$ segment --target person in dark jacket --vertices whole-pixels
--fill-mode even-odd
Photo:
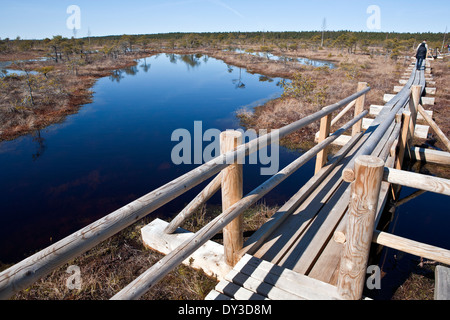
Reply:
[[[426,59],[427,55],[428,47],[426,41],[426,40],[419,45],[416,51],[416,57],[417,61],[416,68],[418,70],[420,70],[423,62]]]

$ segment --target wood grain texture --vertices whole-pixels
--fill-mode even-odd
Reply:
[[[375,216],[381,185],[383,173],[384,163],[381,159],[371,156],[359,156],[355,162],[355,180],[352,184],[351,198],[348,215],[347,234],[347,240],[344,246],[343,252],[341,260],[338,281],[338,292],[344,299],[355,300],[361,299],[363,290],[369,251],[372,240]]]
[[[222,210],[225,211],[237,202],[243,198],[243,168],[242,161],[237,160],[237,161],[226,168],[222,172],[221,191],[222,189]],[[225,256],[225,260],[228,265],[233,266],[236,264],[239,259],[238,252],[243,248],[243,216],[241,214],[227,225],[223,230]],[[226,131],[221,133],[220,138],[220,143],[221,153],[225,153],[238,147],[242,142],[242,133],[238,131]]]

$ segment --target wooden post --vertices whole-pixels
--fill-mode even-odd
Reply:
[[[330,114],[323,117],[320,122],[320,127],[319,138],[318,143],[320,143],[329,137],[331,125],[331,114]],[[317,174],[327,162],[328,152],[328,147],[326,147],[320,151],[317,155],[316,159],[315,174]]]
[[[402,121],[402,126],[401,133],[399,139],[398,146],[399,148],[395,164],[395,168],[399,170],[401,170],[403,162],[405,151],[407,148],[409,138],[408,137],[410,127],[409,125],[411,117],[411,113],[409,111],[405,111],[403,112]]]
[[[422,86],[418,85],[414,85],[411,87],[411,91],[409,105],[409,111],[411,112],[411,116],[409,130],[409,137],[408,142],[411,146],[412,141],[414,137],[415,128],[417,120],[418,110],[418,108],[420,101]]]
[[[365,95],[362,95],[356,100],[355,111],[354,115],[357,116],[363,111],[365,102]],[[352,131],[352,136],[354,136],[362,131],[362,121],[363,120],[359,121],[353,126]],[[368,84],[365,82],[359,82],[358,85],[357,90],[358,92],[367,88]]]
[[[243,169],[242,162],[236,161],[235,163],[230,165],[222,171],[222,211],[224,212],[243,197]],[[233,266],[238,262],[239,257],[237,253],[243,248],[243,216],[240,215],[230,222],[223,230],[223,236],[225,255],[225,260],[228,265]],[[221,133],[220,137],[221,153],[225,153],[234,149],[242,143],[242,133],[238,131],[231,131],[229,130]]]
[[[361,299],[365,281],[367,264],[374,227],[374,223],[381,184],[383,176],[384,162],[379,158],[371,156],[359,156],[355,162],[355,180],[351,186],[351,195],[349,207],[346,239],[341,258],[337,287],[339,293],[344,299],[355,300]]]

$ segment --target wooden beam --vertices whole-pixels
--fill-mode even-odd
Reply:
[[[220,189],[222,181],[222,173],[220,173],[190,202],[174,219],[173,219],[167,227],[165,231],[167,233],[173,233],[179,227],[202,205],[216,193]]]
[[[331,121],[331,115],[327,115],[321,119],[320,124],[319,139],[319,143],[323,141],[330,135]],[[315,173],[316,174],[320,171],[325,164],[326,164],[328,155],[328,148],[324,148],[318,153],[316,158]]]
[[[383,246],[385,246],[421,257],[432,260],[447,264],[450,264],[450,250],[448,250],[425,244],[388,233],[375,230],[373,234],[373,242]]]
[[[365,95],[361,95],[356,101],[354,115],[356,117],[364,110],[365,100]],[[362,121],[359,121],[353,126],[352,131],[352,136],[356,135],[362,131]],[[361,91],[365,89],[368,85],[367,82],[359,82],[358,84],[357,91]]]
[[[428,163],[440,164],[445,165],[450,165],[450,153],[448,152],[441,151],[430,149],[417,147],[413,147],[409,150],[411,150],[410,155],[412,160],[420,161]]]
[[[409,187],[419,189],[450,196],[450,180],[442,178],[430,176],[425,175],[416,173],[393,169],[385,167],[384,169],[383,180],[391,183]]]
[[[439,127],[433,120],[425,111],[422,105],[419,104],[418,109],[420,113],[435,132],[440,140],[443,142],[446,147],[449,152],[450,150],[450,142],[449,140],[442,131]]]
[[[331,122],[331,126],[334,126],[342,117],[343,116],[356,104],[356,100],[354,100],[345,107]]]
[[[415,133],[417,118],[417,113],[418,113],[417,109],[420,102],[420,98],[422,93],[422,87],[419,85],[413,85],[411,88],[411,92],[409,102],[409,110],[411,114],[411,117],[409,125],[409,135],[408,144],[411,146],[412,141],[414,137]],[[424,137],[427,138],[427,136]]]
[[[355,180],[352,184],[351,198],[348,215],[347,233],[347,237],[342,254],[339,272],[337,288],[339,293],[344,299],[353,300],[357,300],[361,299],[365,281],[367,263],[369,255],[369,251],[372,240],[375,216],[383,175],[384,161],[376,157],[368,156],[359,156],[355,162]]]
[[[399,146],[399,148],[396,160],[395,168],[399,170],[401,170],[405,154],[405,150],[410,150],[408,149],[407,148],[407,144],[409,139],[408,134],[409,136],[409,126],[411,114],[408,110],[403,112],[402,121],[402,126],[401,133],[399,137],[398,148]]]

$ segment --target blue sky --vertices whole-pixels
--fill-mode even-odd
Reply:
[[[376,31],[385,32],[444,32],[449,23],[450,0],[430,0],[426,1],[410,0],[318,0],[314,1],[292,0],[283,1],[249,0],[132,0],[125,1],[109,0],[40,0],[0,0],[0,38],[15,38],[19,36],[24,39],[40,39],[56,35],[73,36],[73,30],[69,29],[66,22],[72,15],[66,11],[71,4],[80,7],[80,28],[77,32],[77,37],[86,37],[89,29],[92,36],[178,32],[216,32],[239,31],[303,31],[320,30],[324,19],[328,30]],[[378,6],[380,15],[380,28],[370,30],[367,22],[375,12],[366,10],[372,5]]]

